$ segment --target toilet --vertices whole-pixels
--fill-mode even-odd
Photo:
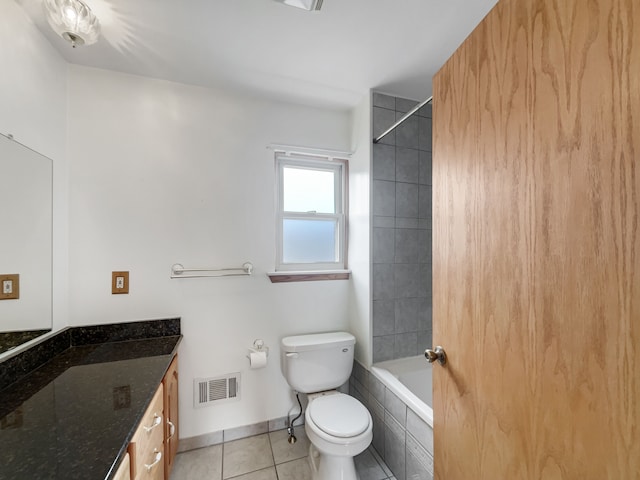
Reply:
[[[305,413],[305,431],[311,443],[309,453],[313,480],[358,480],[353,457],[364,451],[372,441],[372,418],[365,406],[355,398],[335,390],[349,380],[353,365],[355,337],[348,332],[330,332],[286,337],[281,340],[281,369],[288,383],[294,391],[307,394],[308,404]]]

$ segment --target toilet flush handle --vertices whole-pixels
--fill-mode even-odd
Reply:
[[[292,358],[296,358],[300,355],[296,352],[288,352],[287,354],[286,352],[286,357]]]

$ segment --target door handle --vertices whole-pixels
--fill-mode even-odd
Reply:
[[[441,346],[436,346],[434,350],[430,349],[426,349],[424,354],[426,359],[429,363],[433,363],[437,360],[440,364],[444,366],[447,362],[447,358],[446,354],[444,350]]]

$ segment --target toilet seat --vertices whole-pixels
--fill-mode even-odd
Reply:
[[[342,394],[336,394],[319,397],[310,402],[307,413],[315,426],[328,435],[340,438],[349,438],[358,436],[364,432],[369,428],[371,419],[369,412],[358,400],[348,395]]]

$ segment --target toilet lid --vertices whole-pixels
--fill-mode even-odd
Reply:
[[[313,422],[322,430],[327,434],[342,438],[351,437],[361,434],[368,428],[370,416],[367,410],[359,401],[352,397],[344,394],[338,394],[324,396],[317,398],[310,403],[308,412]]]

